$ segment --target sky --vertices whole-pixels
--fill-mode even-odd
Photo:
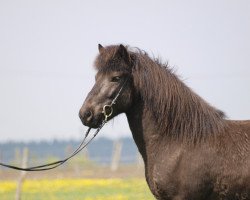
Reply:
[[[225,112],[229,119],[250,119],[250,10],[250,0],[198,0],[182,1],[178,0],[146,1],[133,0],[121,1],[108,1],[95,0],[89,1],[73,0],[69,1],[59,0],[0,0],[0,142],[9,141],[24,141],[62,139],[80,139],[86,129],[81,123],[78,117],[78,112],[84,100],[94,83],[94,75],[93,62],[98,52],[97,45],[123,44],[143,49],[153,56],[160,56],[163,61],[167,61],[175,68],[176,72],[184,82],[209,103]],[[117,138],[131,135],[125,116],[121,115],[113,120],[101,131],[100,135],[106,137]]]

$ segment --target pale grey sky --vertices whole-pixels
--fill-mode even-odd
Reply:
[[[119,1],[101,1],[96,0],[88,1],[74,0],[70,1],[54,0],[0,0],[0,142],[8,140],[20,140],[24,141],[42,139],[56,139],[79,138],[84,128],[78,118],[78,111],[83,101],[94,82],[94,72],[92,65],[97,52],[97,43],[105,45],[123,43],[146,50],[151,55],[159,56],[176,68],[177,72],[188,85],[201,96],[213,105],[226,112],[229,118],[236,119],[250,119],[250,11],[250,0],[196,0],[182,1],[178,0],[166,1],[139,1],[135,0]],[[109,124],[100,134],[109,137],[117,137],[127,135],[131,135],[124,117],[120,117]]]

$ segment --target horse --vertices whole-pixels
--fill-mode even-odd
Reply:
[[[97,71],[95,78],[95,84],[87,96],[79,112],[79,116],[83,124],[92,128],[98,128],[105,118],[110,120],[121,113],[125,113],[133,138],[144,161],[146,181],[151,191],[156,199],[165,200],[231,200],[250,199],[250,120],[228,120],[224,113],[211,105],[194,92],[177,76],[172,68],[158,59],[150,56],[143,50],[123,45],[112,45],[103,47],[99,44],[99,53],[95,59],[94,66]],[[103,115],[104,107],[110,104],[119,91],[121,91],[114,105],[108,107],[108,116]]]

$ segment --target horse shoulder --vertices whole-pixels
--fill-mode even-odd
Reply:
[[[205,155],[203,149],[190,150],[183,148],[172,147],[167,149],[157,156],[151,171],[151,180],[148,181],[152,192],[154,193],[154,195],[160,199],[182,199],[182,197],[185,199],[201,199],[205,196],[209,195],[212,190],[212,179],[209,173],[209,169],[211,169],[211,167],[208,155]],[[202,161],[202,157],[204,158]]]

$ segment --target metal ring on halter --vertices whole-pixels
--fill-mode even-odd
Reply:
[[[108,119],[108,117],[110,117],[113,113],[113,109],[112,105],[105,105],[104,104],[103,109],[102,113],[104,114],[105,119],[104,119],[106,123]]]

